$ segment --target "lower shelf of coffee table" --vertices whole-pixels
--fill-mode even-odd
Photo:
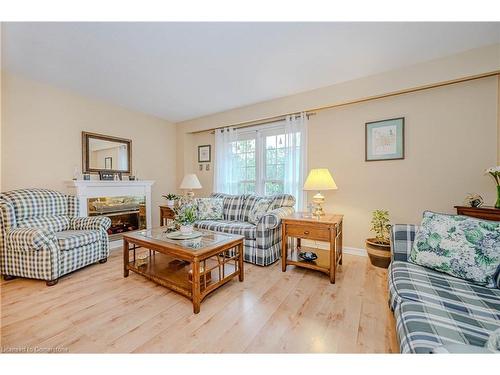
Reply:
[[[159,253],[152,253],[154,254],[128,263],[128,268],[130,270],[188,297],[192,297],[192,283],[190,279],[191,263],[179,260],[167,255]],[[205,269],[209,270],[200,274],[200,288],[202,292],[217,282],[226,275],[229,275],[235,272],[235,267],[231,264],[225,263],[224,275],[220,274],[218,268],[210,270],[211,268],[217,266],[218,263],[216,259],[209,259],[200,264],[205,265]]]
[[[294,265],[300,267],[311,269],[327,273],[329,273],[330,267],[330,251],[328,250],[321,249],[303,246],[300,247],[291,249],[290,248],[286,262],[289,265]],[[306,261],[299,257],[299,252],[307,252],[309,251],[314,253],[319,257],[313,261]]]

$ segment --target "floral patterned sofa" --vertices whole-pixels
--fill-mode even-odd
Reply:
[[[392,258],[388,275],[390,306],[394,312],[400,349],[402,353],[414,353],[449,352],[449,348],[463,352],[485,352],[484,346],[494,331],[500,329],[500,273],[496,275],[496,287],[490,288],[415,264],[409,261],[418,226],[414,225],[393,225],[391,232],[391,244]]]
[[[241,235],[245,237],[244,242],[244,260],[250,263],[263,266],[270,265],[280,258],[282,236],[281,231],[281,218],[294,213],[295,198],[291,195],[285,194],[276,195],[269,197],[261,197],[254,195],[230,195],[219,193],[213,193],[211,198],[221,198],[223,202],[222,220],[199,220],[194,224],[197,228]],[[263,205],[265,212],[259,213],[257,218],[251,218],[255,211],[265,200],[270,203]]]
[[[92,263],[98,262],[102,263],[107,260],[109,250],[107,230],[112,223],[108,217],[78,217],[78,201],[76,197],[66,195],[59,192],[45,189],[21,189],[0,193],[0,271],[4,278],[22,277],[46,280],[48,286],[54,285],[61,276]]]

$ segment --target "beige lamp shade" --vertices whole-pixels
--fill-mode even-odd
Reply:
[[[336,190],[337,186],[330,173],[328,169],[324,168],[319,169],[311,169],[307,178],[304,185],[303,190],[310,191]]]
[[[189,174],[185,175],[181,183],[180,188],[181,189],[186,190],[201,189],[202,187],[196,175],[197,174]]]

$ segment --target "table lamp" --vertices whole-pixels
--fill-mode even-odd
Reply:
[[[313,215],[318,217],[324,215],[324,213],[321,205],[325,200],[324,196],[322,195],[320,191],[329,190],[336,190],[337,186],[330,173],[328,169],[324,168],[319,169],[311,169],[307,178],[304,185],[303,190],[308,191],[317,191],[317,194],[313,195],[313,200],[315,207],[313,211]]]
[[[191,190],[197,189],[201,189],[202,187],[196,175],[197,174],[186,174],[181,182],[180,189],[189,191],[186,194],[188,198],[192,198],[194,196],[194,192]]]

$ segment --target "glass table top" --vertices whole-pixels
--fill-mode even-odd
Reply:
[[[190,249],[197,250],[225,242],[227,242],[242,236],[210,231],[201,229],[195,229],[195,231],[202,233],[202,236],[191,239],[174,239],[167,237],[167,234],[174,231],[165,227],[161,227],[150,229],[137,231],[135,233],[144,237],[171,243]]]

